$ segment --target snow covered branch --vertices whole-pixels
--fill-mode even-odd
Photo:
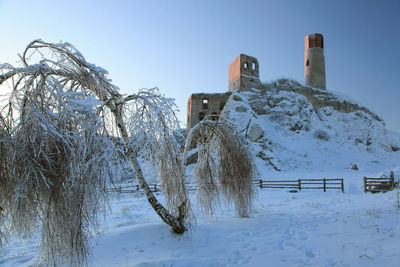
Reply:
[[[89,234],[98,230],[98,212],[107,207],[107,195],[104,189],[111,180],[119,175],[119,160],[110,133],[121,136],[126,148],[126,155],[149,202],[165,223],[171,226],[174,232],[182,233],[187,230],[186,224],[190,217],[190,206],[184,182],[185,176],[179,148],[172,131],[178,124],[175,114],[173,100],[161,96],[156,89],[142,90],[137,94],[124,98],[106,77],[107,71],[85,61],[84,57],[69,43],[52,44],[36,40],[28,45],[21,57],[23,66],[16,68],[8,64],[1,64],[0,85],[6,83],[12,89],[7,105],[1,109],[0,148],[2,168],[0,174],[0,224],[2,241],[13,231],[22,236],[29,236],[38,229],[38,223],[41,223],[41,264],[55,265],[66,260],[72,265],[85,265],[89,254],[88,243]],[[138,143],[145,141],[149,158],[158,166],[160,179],[167,201],[167,209],[160,204],[149,187],[134,152]],[[11,223],[5,224],[6,219]]]
[[[184,156],[175,136],[179,123],[176,117],[176,107],[173,100],[160,94],[157,88],[149,89],[124,97],[119,93],[119,89],[106,78],[107,71],[86,61],[82,54],[69,43],[52,44],[37,39],[29,44],[21,56],[22,66],[17,68],[7,64],[0,65],[0,85],[8,85],[12,90],[7,103],[0,111],[0,242],[5,241],[11,231],[21,236],[29,236],[41,229],[41,255],[39,264],[58,265],[66,261],[73,266],[87,265],[89,253],[88,238],[99,229],[98,212],[106,209],[108,197],[105,188],[120,172],[120,155],[113,141],[122,141],[125,149],[123,157],[129,160],[133,171],[150,204],[164,222],[168,224],[175,233],[184,233],[193,220],[185,179]],[[198,195],[207,212],[213,209],[217,191],[212,191],[215,185],[228,202],[233,202],[239,216],[248,216],[251,210],[254,193],[252,187],[253,167],[250,155],[243,141],[228,124],[203,122],[193,131],[201,136],[199,144],[202,148],[196,172],[200,189]],[[166,198],[166,208],[158,201],[149,187],[138,160],[137,156],[143,156],[152,163]]]
[[[204,120],[192,128],[185,143],[185,157],[194,139],[197,140],[198,154],[198,159],[195,171],[196,182],[198,187],[197,194],[198,201],[206,214],[212,214],[215,207],[220,204],[220,196],[222,195],[228,204],[234,203],[237,214],[242,217],[249,216],[253,208],[253,203],[255,196],[255,191],[253,187],[253,181],[256,173],[255,166],[246,141],[229,123],[222,120],[218,121],[210,121]]]

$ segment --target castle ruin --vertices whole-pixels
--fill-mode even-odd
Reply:
[[[187,108],[187,125],[186,136],[192,127],[205,118],[213,120],[217,120],[219,115],[229,98],[232,92],[237,90],[240,91],[250,90],[252,88],[258,88],[261,84],[259,77],[259,64],[256,58],[241,53],[229,66],[229,91],[225,93],[216,93],[210,94],[204,93],[192,94],[189,98]]]
[[[219,115],[233,91],[247,91],[253,88],[260,88],[263,86],[259,77],[259,64],[256,58],[243,54],[239,54],[229,67],[229,91],[225,93],[217,93],[209,94],[203,93],[193,94],[189,97],[187,109],[187,123],[186,136],[192,127],[205,118],[213,120],[217,120]],[[326,90],[325,65],[323,35],[315,33],[305,37],[305,83],[310,86]]]

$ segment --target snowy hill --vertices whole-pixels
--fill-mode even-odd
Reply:
[[[267,174],[273,176],[281,173],[300,170],[304,173],[309,172],[315,174],[320,172],[326,174],[339,174],[345,170],[350,170],[376,174],[383,170],[392,169],[400,164],[400,135],[385,128],[385,123],[380,117],[365,107],[348,98],[332,92],[309,87],[292,80],[281,79],[261,86],[262,88],[244,92],[234,92],[225,106],[221,115],[227,118],[251,141],[261,175],[265,178]]]
[[[204,217],[196,200],[196,191],[191,191],[190,196],[197,222],[192,231],[181,235],[172,234],[169,227],[164,224],[148,203],[142,192],[112,195],[108,215],[101,223],[102,231],[100,237],[90,237],[92,251],[89,266],[286,266],[397,266],[400,260],[400,254],[397,247],[400,242],[400,202],[398,189],[384,194],[364,194],[362,190],[362,175],[389,175],[388,170],[393,169],[395,177],[400,177],[400,159],[400,136],[386,129],[383,120],[371,111],[352,100],[329,91],[306,87],[294,81],[279,80],[265,85],[261,90],[234,93],[225,106],[221,115],[226,117],[250,140],[261,179],[306,177],[311,178],[323,178],[344,177],[345,189],[343,194],[340,190],[309,190],[302,190],[295,194],[288,193],[286,189],[257,189],[258,198],[255,202],[255,212],[248,218],[237,218],[233,208],[221,206],[212,217]],[[39,243],[40,233],[30,237],[12,237],[0,253],[0,266],[36,266],[39,255]],[[160,191],[155,194],[164,205],[165,199]],[[143,164],[146,176],[150,176],[151,168]]]

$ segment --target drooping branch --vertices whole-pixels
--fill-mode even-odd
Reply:
[[[12,173],[2,171],[1,181],[12,181],[7,192],[14,194],[1,206],[10,216],[14,230],[21,235],[30,235],[39,218],[42,222],[41,253],[43,262],[51,265],[68,258],[71,265],[79,265],[87,263],[87,240],[88,228],[96,227],[97,210],[102,210],[100,202],[107,199],[103,189],[107,179],[113,179],[115,167],[110,165],[117,161],[112,158],[115,151],[110,144],[106,126],[113,122],[125,143],[126,153],[140,185],[145,192],[148,200],[164,222],[171,226],[174,232],[182,233],[186,230],[185,221],[190,210],[184,182],[172,182],[164,177],[164,191],[173,200],[167,200],[167,209],[160,204],[151,191],[144,176],[130,141],[133,131],[133,127],[127,127],[128,122],[126,114],[132,114],[127,103],[131,101],[123,97],[115,86],[107,79],[105,70],[87,62],[75,48],[68,43],[52,44],[37,40],[29,44],[22,56],[23,68],[14,68],[8,64],[1,64],[0,85],[8,81],[12,90],[5,114],[5,121],[10,121],[12,136],[10,147],[5,150],[10,156],[6,162]],[[167,161],[160,161],[161,169],[179,163],[179,153],[171,137],[159,147]],[[161,131],[157,134],[164,132],[164,137],[170,136],[168,128],[172,120],[164,115],[165,110],[151,111],[156,104],[149,105],[154,90],[146,96],[146,104],[141,112],[150,112],[150,116],[161,118]],[[31,64],[30,60],[39,49],[41,55],[48,55],[53,59],[43,58],[37,64]],[[176,192],[168,188],[177,184],[183,193],[174,198]],[[184,172],[179,168],[172,178],[183,173],[180,181],[184,180]],[[75,227],[67,228],[61,231],[63,225],[70,225],[72,219]],[[164,99],[154,95],[154,99]],[[145,132],[148,136],[152,136],[151,132]],[[3,193],[0,204],[5,198]],[[144,100],[143,93],[139,98]],[[160,134],[158,141],[163,140]]]
[[[253,183],[256,173],[255,166],[251,155],[248,149],[246,140],[240,135],[236,131],[228,122],[218,121],[211,121],[203,120],[191,129],[186,140],[185,147],[185,159],[194,139],[197,140],[198,152],[198,159],[195,172],[196,181],[198,185],[197,196],[198,200],[206,214],[212,214],[214,209],[220,202],[220,196],[222,195],[227,203],[234,203],[237,214],[241,217],[248,217],[252,210],[255,193]]]
[[[10,98],[6,106],[0,110],[0,164],[7,167],[0,170],[0,226],[5,219],[10,220],[13,230],[20,235],[29,235],[37,228],[37,223],[41,220],[41,258],[43,264],[56,265],[66,258],[71,266],[87,264],[89,230],[96,230],[98,226],[97,212],[105,207],[108,198],[103,189],[107,186],[107,181],[118,175],[118,157],[112,140],[116,135],[122,138],[125,150],[125,157],[129,159],[134,173],[150,204],[161,218],[175,233],[185,233],[192,217],[185,181],[185,171],[180,148],[174,136],[174,130],[179,124],[175,114],[176,108],[172,100],[161,95],[157,89],[142,90],[125,98],[119,93],[119,89],[106,78],[107,71],[86,61],[79,51],[67,43],[52,44],[36,40],[29,44],[22,55],[23,66],[17,69],[8,64],[0,65],[0,85],[7,83],[11,88]],[[198,196],[206,211],[212,211],[222,194],[228,203],[233,202],[239,215],[246,216],[250,213],[255,193],[251,186],[255,168],[244,142],[228,124],[203,121],[194,128],[186,143],[191,143],[192,136],[199,135],[200,155],[196,171],[199,188]],[[158,201],[149,187],[138,160],[138,156],[143,156],[152,162],[166,197],[166,208]],[[3,227],[0,233],[5,239],[8,231]],[[41,59],[35,63],[30,63],[38,53]]]
[[[138,154],[139,152],[153,164],[156,176],[160,178],[160,183],[167,200],[166,206],[170,214],[179,220],[179,225],[174,226],[176,230],[182,231],[186,230],[184,221],[190,222],[192,217],[189,200],[185,183],[185,171],[182,159],[181,151],[174,135],[174,129],[179,128],[179,122],[174,111],[176,107],[173,99],[166,98],[160,94],[156,88],[146,90],[140,90],[137,94],[129,96],[125,98],[127,110],[130,112],[129,115],[128,126],[130,134],[128,141],[129,146]]]

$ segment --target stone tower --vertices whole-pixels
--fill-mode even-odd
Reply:
[[[257,88],[260,86],[259,71],[259,64],[256,58],[243,54],[239,54],[234,61],[230,64],[229,69],[229,91],[233,91],[237,90],[242,91],[250,90],[252,88]]]
[[[186,136],[192,127],[205,118],[213,120],[217,120],[219,115],[229,98],[232,92],[227,92],[225,93],[218,93],[210,94],[204,93],[192,94],[189,98],[187,106],[187,127]]]
[[[326,89],[325,63],[324,50],[323,37],[321,34],[315,33],[316,34],[307,35],[305,38],[305,81],[306,85],[313,87],[322,89]]]

